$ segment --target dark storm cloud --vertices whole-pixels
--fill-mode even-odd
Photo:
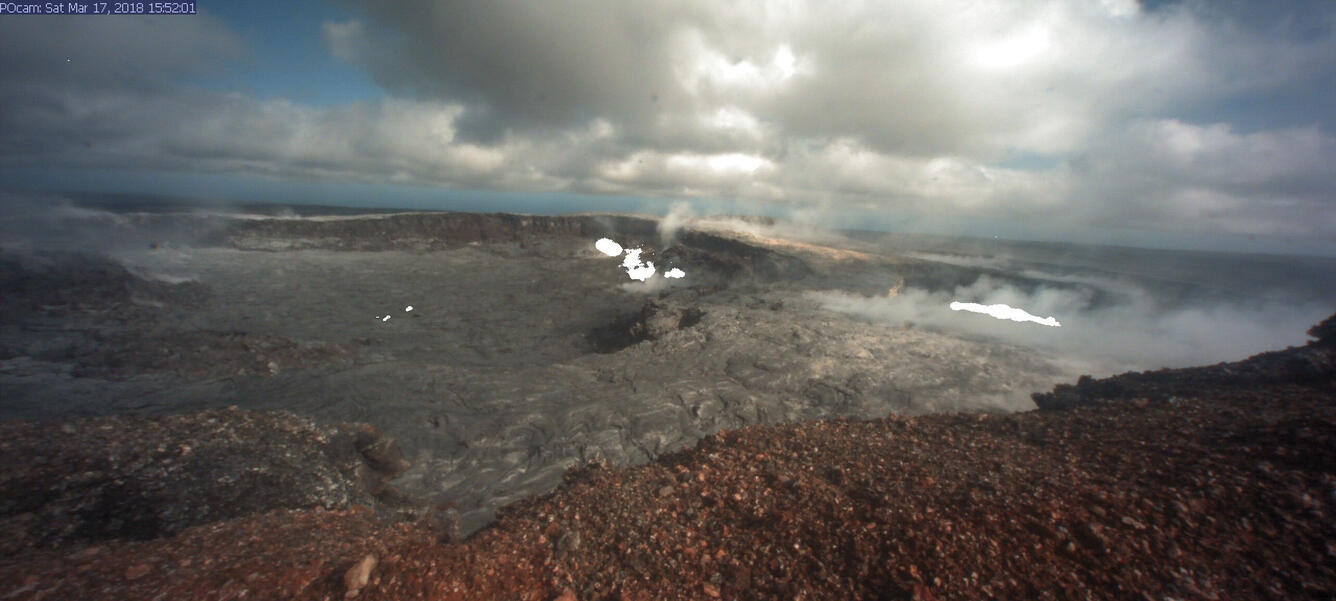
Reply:
[[[448,2],[363,3],[355,6],[369,15],[370,28],[359,22],[327,25],[326,38],[336,55],[366,67],[380,84],[397,93],[415,97],[446,98],[466,104],[472,131],[493,140],[508,128],[550,130],[579,125],[597,117],[609,117],[623,123],[644,123],[666,106],[683,102],[672,74],[671,37],[678,28],[709,14],[661,3],[638,4],[614,2],[539,3],[510,0],[480,3]]]
[[[176,97],[174,78],[209,73],[246,53],[239,40],[216,20],[201,14],[191,19],[128,17],[6,19],[0,23],[0,128],[0,152],[12,167],[15,161],[40,161],[67,156],[76,149],[106,142],[121,143],[128,137],[159,134],[162,126],[179,125],[188,106],[172,101],[156,108],[164,113],[144,115],[148,107],[141,103],[159,96]]]

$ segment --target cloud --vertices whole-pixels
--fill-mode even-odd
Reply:
[[[1089,202],[1076,213],[1090,222],[1149,228],[1168,222],[1182,229],[1220,231],[1269,236],[1331,237],[1336,230],[1336,211],[1329,191],[1336,188],[1336,174],[1329,166],[1336,163],[1336,140],[1316,126],[1280,129],[1243,134],[1222,123],[1199,125],[1169,119],[1140,121],[1096,144],[1075,160],[1072,177],[1082,182]]]
[[[674,32],[693,19],[694,7],[673,8],[659,3],[632,4],[583,2],[560,4],[503,1],[480,4],[422,2],[349,4],[372,20],[372,26],[358,21],[325,25],[326,40],[334,54],[367,69],[380,85],[404,96],[457,100],[470,107],[469,132],[481,140],[496,140],[508,129],[547,130],[577,127],[598,116],[623,124],[651,122],[661,105],[679,103],[671,64],[662,59],[669,53]]]
[[[672,246],[680,229],[695,217],[695,213],[690,204],[683,202],[673,204],[669,211],[658,223],[656,228],[660,237],[660,244],[664,249]]]
[[[592,0],[559,7],[507,1],[468,5],[421,2],[349,2],[367,21],[327,24],[327,40],[335,54],[368,69],[378,82],[401,94],[431,96],[465,102],[472,118],[493,123],[487,132],[541,130],[579,125],[598,115],[628,132],[629,142],[674,140],[683,150],[701,150],[712,130],[734,128],[753,133],[750,151],[762,150],[767,141],[754,131],[764,123],[792,138],[854,138],[876,151],[917,156],[961,155],[986,160],[1011,150],[1042,153],[1071,152],[1113,119],[1277,84],[1330,62],[1331,36],[1309,41],[1266,37],[1225,20],[1182,9],[1143,14],[1134,2],[1047,1],[979,4],[975,2],[818,3],[800,2],[633,4]],[[705,116],[705,123],[681,132],[692,116]]]
[[[139,91],[161,91],[167,78],[216,72],[232,61],[246,56],[247,50],[242,41],[219,20],[204,13],[188,18],[39,18],[7,19],[0,27],[0,71],[6,92],[76,93],[91,88]]]
[[[185,246],[206,239],[223,227],[222,222],[203,222],[188,224],[176,222],[137,222],[133,217],[118,213],[80,207],[64,196],[53,194],[0,192],[0,248],[25,251],[74,251],[98,254],[127,250],[143,250],[155,245]]]
[[[1131,0],[1056,0],[998,3],[946,1],[818,3],[805,1],[633,3],[591,0],[564,4],[499,1],[479,4],[345,1],[353,18],[323,23],[322,38],[335,57],[362,69],[390,94],[378,100],[325,108],[191,87],[182,78],[207,77],[247,54],[239,38],[216,20],[50,20],[0,23],[1,156],[10,166],[55,166],[223,172],[286,178],[326,178],[470,188],[765,202],[837,212],[840,208],[1020,222],[1059,229],[1077,225],[1320,237],[1332,228],[1329,166],[1336,158],[1326,122],[1247,130],[1228,123],[1193,118],[1194,111],[1245,95],[1285,94],[1300,81],[1336,81],[1336,10],[1329,4],[1284,3],[1260,18],[1246,3],[1178,3],[1147,10]],[[1040,169],[1015,166],[1024,157],[1038,157],[1049,165]]]

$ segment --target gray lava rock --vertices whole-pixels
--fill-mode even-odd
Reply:
[[[398,469],[404,466],[394,461],[396,445],[373,428],[362,426],[323,427],[286,412],[255,412],[227,409],[153,418],[122,416],[59,423],[9,422],[0,424],[0,451],[7,460],[0,469],[0,529],[8,535],[0,550],[0,556],[17,554],[33,546],[59,547],[72,542],[112,538],[151,539],[175,533],[189,527],[284,508],[342,508],[357,505],[390,508],[403,502],[383,481],[388,473],[374,466],[358,448],[372,449],[376,466]]]
[[[73,252],[37,252],[24,254],[4,250],[0,255],[0,323],[33,314],[67,315],[78,312],[96,311],[130,317],[137,309],[159,305],[199,306],[209,298],[209,289],[196,282],[171,283],[141,278],[110,259],[92,254]]]
[[[699,308],[682,306],[671,303],[651,300],[645,303],[639,312],[625,315],[615,320],[610,324],[594,329],[587,338],[595,350],[601,353],[611,353],[647,340],[657,340],[675,331],[693,326],[699,323],[704,314]]]

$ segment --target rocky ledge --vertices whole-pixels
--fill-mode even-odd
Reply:
[[[41,539],[0,559],[0,598],[19,599],[521,599],[533,601],[607,599],[1331,599],[1336,591],[1336,380],[1327,357],[1332,319],[1313,329],[1316,343],[1231,364],[1088,380],[1073,388],[1079,401],[1043,405],[1054,409],[1007,415],[946,414],[749,427],[708,436],[693,448],[629,470],[592,463],[569,472],[557,492],[508,506],[493,524],[463,541],[449,541],[430,520],[386,520],[390,508],[351,494],[332,506],[313,497],[270,511],[160,531],[152,541],[103,530],[101,538]],[[79,468],[37,443],[5,446],[9,474],[40,470],[35,477],[6,476],[0,489],[11,517],[21,503],[31,526],[70,515],[108,495],[83,495],[79,483],[135,455],[139,472],[178,460],[180,439],[150,437],[134,452],[90,438],[77,446],[98,464]],[[3,439],[45,440],[74,435],[62,424],[7,424]],[[136,514],[138,504],[113,502],[96,515],[105,521]],[[142,428],[146,423],[78,422],[73,429]],[[295,460],[314,469],[338,460]],[[261,444],[256,456],[274,454]]]
[[[1199,396],[1216,392],[1228,394],[1239,389],[1266,387],[1290,383],[1319,385],[1330,383],[1336,371],[1336,314],[1308,329],[1307,334],[1315,339],[1303,346],[1259,354],[1239,362],[1217,364],[1212,366],[1127,373],[1098,380],[1083,375],[1075,385],[1059,385],[1051,393],[1036,393],[1032,397],[1038,407],[1047,410],[1060,410],[1106,400],[1165,401],[1181,396]]]
[[[255,412],[227,409],[161,417],[121,416],[61,422],[0,422],[0,454],[7,459],[0,467],[0,555],[13,559],[44,550],[60,551],[106,540],[149,540],[175,535],[189,528],[286,508],[342,509],[360,505],[378,509],[387,518],[419,517],[425,513],[386,482],[409,467],[394,440],[368,424],[321,426],[286,412]]]

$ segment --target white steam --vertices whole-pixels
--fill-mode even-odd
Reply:
[[[669,212],[659,221],[657,228],[661,241],[662,247],[669,248],[675,240],[678,232],[683,227],[689,223],[696,217],[691,205],[685,202],[678,202],[672,206]]]
[[[670,281],[661,277],[654,277],[643,281],[639,281],[629,282],[618,285],[619,289],[628,293],[646,295],[656,294],[670,287]]]
[[[984,275],[972,284],[949,291],[929,291],[910,287],[896,296],[871,298],[840,292],[810,293],[825,309],[852,314],[886,324],[918,326],[965,336],[985,337],[1049,352],[1086,373],[1108,375],[1123,371],[1199,365],[1238,360],[1257,353],[1306,343],[1305,330],[1331,313],[1331,308],[1317,303],[1286,302],[1279,299],[1215,303],[1196,306],[1164,307],[1147,291],[1124,282],[1105,282],[1108,288],[1116,288],[1124,302],[1095,309],[1090,289],[1043,285],[1030,293]],[[968,299],[979,305],[1022,307],[1041,315],[1061,316],[1062,328],[1038,328],[950,310],[954,299]]]
[[[846,241],[843,236],[817,225],[805,222],[785,220],[778,220],[772,223],[766,223],[735,217],[721,217],[716,216],[690,220],[689,224],[692,229],[709,232],[730,234],[763,239],[775,239],[842,246]]]

